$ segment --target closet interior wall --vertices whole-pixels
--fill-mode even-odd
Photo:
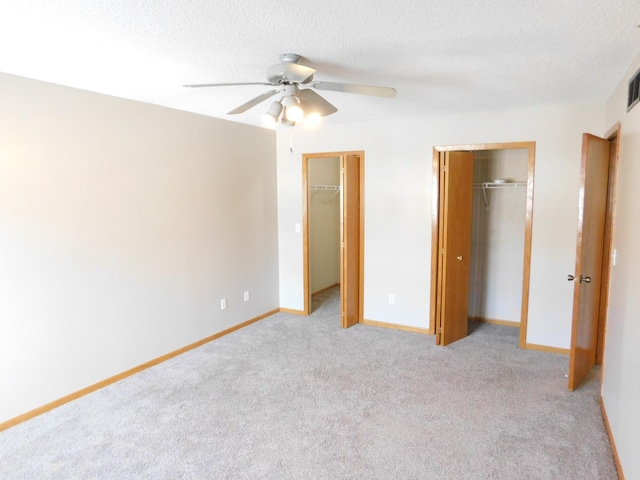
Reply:
[[[309,274],[310,290],[312,294],[338,284],[340,280],[340,228],[341,214],[340,165],[340,157],[329,157],[325,158],[309,158],[308,173],[309,195],[309,254],[310,270]]]
[[[523,264],[524,258],[526,207],[527,158],[528,154],[527,149],[507,149],[479,151],[474,152],[474,180],[469,304],[469,317],[475,320],[509,324],[519,326],[521,319]],[[505,184],[492,184],[496,179]],[[526,185],[512,185],[515,183],[523,183]]]

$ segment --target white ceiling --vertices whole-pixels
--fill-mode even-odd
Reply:
[[[186,83],[241,82],[266,81],[266,67],[278,62],[281,53],[299,53],[305,58],[302,63],[318,68],[313,79],[392,86],[399,92],[394,100],[333,92],[319,92],[340,110],[324,120],[329,124],[513,108],[549,104],[605,101],[640,49],[640,12],[638,0],[397,0],[311,1],[233,0],[4,0],[0,2],[0,71],[260,126],[268,101],[240,115],[229,116],[225,113],[265,91],[269,87],[247,86],[189,89],[181,87]]]

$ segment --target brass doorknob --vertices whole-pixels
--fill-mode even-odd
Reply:
[[[462,261],[463,257],[462,256],[458,256],[457,259],[458,261]]]

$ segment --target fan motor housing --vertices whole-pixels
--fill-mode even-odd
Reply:
[[[284,63],[297,63],[300,61],[301,57],[300,55],[291,53],[286,53],[281,55],[280,56],[280,61]]]
[[[290,71],[288,62],[287,63],[279,64],[270,66],[267,71],[267,78],[269,82],[273,85],[298,83],[299,84],[306,84],[310,83],[313,79],[313,74],[310,74],[307,78],[302,81],[296,81],[288,77],[288,72]]]

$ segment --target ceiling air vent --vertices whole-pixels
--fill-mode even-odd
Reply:
[[[632,77],[629,82],[627,108],[627,112],[631,110],[640,100],[640,68]]]

